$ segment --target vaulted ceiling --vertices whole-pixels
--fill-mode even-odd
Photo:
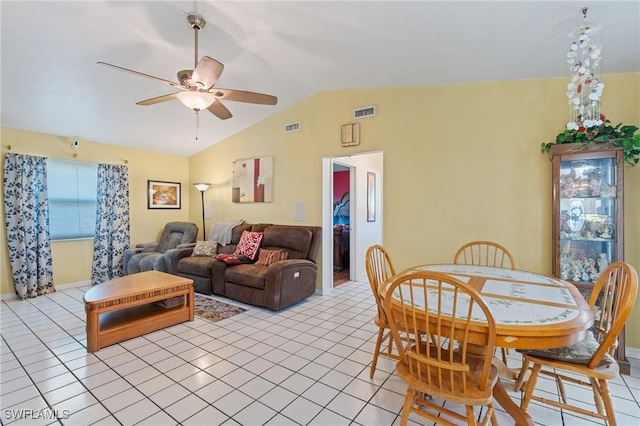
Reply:
[[[565,55],[569,46],[568,32],[583,22],[581,7],[588,6],[588,20],[603,25],[598,37],[603,46],[602,73],[640,72],[640,1],[495,1],[334,1],[96,1],[1,1],[1,126],[178,155],[190,156],[315,93],[328,90],[556,77],[569,76]],[[200,114],[199,140],[195,141],[195,114],[176,100],[150,106],[136,106],[138,101],[177,91],[168,85],[97,65],[99,60],[176,82],[177,71],[194,68],[194,34],[185,17],[194,12],[203,16],[208,23],[199,34],[199,57],[207,55],[226,65],[216,87],[253,91],[278,96],[276,107],[228,101],[223,103],[234,116],[223,121],[205,111]]]

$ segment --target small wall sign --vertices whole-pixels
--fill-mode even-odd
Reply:
[[[359,144],[359,123],[351,123],[349,124],[342,125],[341,132],[341,143],[343,147],[350,146],[354,146]]]

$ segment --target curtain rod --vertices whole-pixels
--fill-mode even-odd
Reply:
[[[51,158],[57,161],[66,162],[73,163],[71,162],[73,161],[56,158]],[[129,163],[129,160],[120,158],[119,160],[122,161],[125,165]],[[87,161],[82,161],[78,160],[78,162],[89,163],[95,164],[99,164],[99,163]],[[10,151],[12,150],[12,145],[8,144],[7,146],[7,150]],[[78,156],[78,153],[73,153],[72,155],[75,160]],[[25,154],[28,155],[34,155],[32,154]],[[49,157],[44,156],[48,159]]]

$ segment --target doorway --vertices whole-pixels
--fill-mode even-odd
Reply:
[[[344,247],[343,241],[348,238],[348,258],[346,263],[343,255],[342,264],[343,271],[348,269],[348,281],[367,281],[364,259],[368,247],[374,244],[382,244],[383,202],[383,153],[379,151],[348,156],[328,157],[323,158],[322,173],[323,184],[322,225],[322,288],[318,293],[329,294],[333,291],[334,283],[334,265],[337,260],[335,246]],[[349,228],[346,234],[342,228],[339,245],[334,232],[334,223],[340,226],[340,222],[334,222],[334,171],[345,171],[349,170],[349,193],[348,197],[349,221]],[[367,178],[367,174],[375,174],[375,206],[367,206]],[[341,204],[345,205],[346,198]],[[343,222],[347,219],[341,218]]]
[[[339,160],[334,160],[333,167],[333,202],[332,206],[333,210],[333,286],[335,287],[348,282],[351,280],[350,271],[350,245],[351,209],[350,196],[352,189],[352,166],[340,163]]]

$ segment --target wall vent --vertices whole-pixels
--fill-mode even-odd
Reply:
[[[297,122],[289,123],[284,125],[284,132],[285,134],[293,132],[299,131],[301,126],[300,122],[299,121]]]
[[[374,105],[365,107],[358,108],[353,110],[353,119],[357,119],[374,116],[376,115],[376,107],[377,106]]]

